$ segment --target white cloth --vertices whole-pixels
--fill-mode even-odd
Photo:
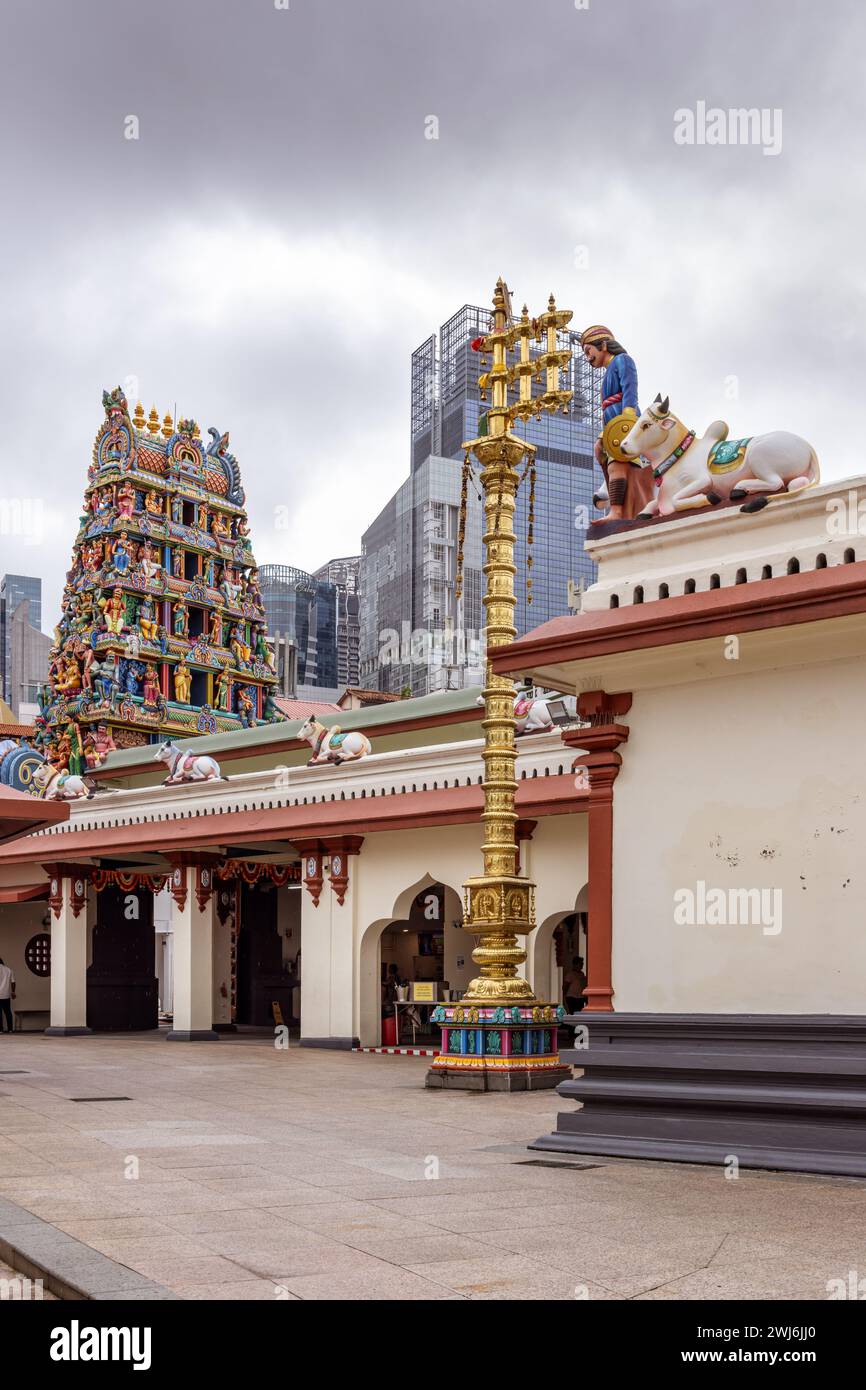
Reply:
[[[11,996],[11,987],[14,982],[14,974],[9,966],[4,965],[0,965],[0,999],[9,999]]]

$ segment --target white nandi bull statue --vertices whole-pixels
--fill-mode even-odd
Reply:
[[[344,762],[360,760],[371,752],[371,744],[368,738],[359,731],[342,732],[337,724],[328,729],[311,715],[304,722],[297,735],[300,740],[309,743],[314,755],[308,761],[308,766],[326,764],[339,765]]]
[[[819,466],[814,450],[804,438],[786,431],[775,431],[747,438],[727,440],[728,426],[722,421],[714,421],[700,438],[669,411],[669,399],[659,397],[643,412],[620,446],[624,452],[639,456],[651,468],[659,488],[656,495],[640,513],[639,517],[665,516],[711,503],[749,498],[742,510],[756,511],[767,505],[769,494],[795,493],[819,481]]]
[[[185,753],[170,740],[162,743],[155,754],[156,759],[168,766],[169,774],[162,785],[168,786],[201,781],[230,780],[222,775],[219,763],[210,756],[191,752]]]
[[[530,691],[517,691],[514,700],[514,715],[516,723],[515,734],[519,735],[553,731],[555,726],[546,700],[537,697]],[[478,706],[483,707],[485,702],[482,694],[475,700]]]
[[[94,793],[91,783],[83,776],[59,770],[50,763],[46,761],[33,772],[32,783],[40,797],[46,801],[84,799],[91,799]]]

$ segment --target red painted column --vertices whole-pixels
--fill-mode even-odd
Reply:
[[[581,696],[578,705],[578,713],[591,721],[590,726],[564,731],[562,740],[571,746],[585,751],[574,762],[574,768],[585,767],[589,779],[588,838],[589,881],[588,886],[587,979],[585,1012],[613,1012],[612,952],[613,942],[612,894],[613,890],[613,786],[622,764],[617,748],[629,738],[629,727],[613,721],[612,716],[628,712],[632,698],[629,693],[610,695],[600,691]]]

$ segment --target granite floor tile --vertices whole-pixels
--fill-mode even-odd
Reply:
[[[866,1181],[741,1170],[736,1182],[725,1180],[723,1169],[586,1156],[581,1167],[538,1166],[547,1157],[524,1146],[554,1128],[563,1101],[553,1093],[482,1096],[424,1091],[425,1060],[297,1049],[282,1054],[257,1039],[223,1039],[218,1049],[165,1048],[162,1037],[16,1038],[7,1053],[27,1072],[0,1100],[0,1221],[19,1231],[41,1217],[40,1247],[104,1280],[127,1279],[124,1295],[150,1296],[149,1278],[174,1290],[181,1299],[517,1300],[827,1298],[827,1283],[866,1266],[860,1233],[866,1230]],[[131,1101],[104,1106],[71,1104],[70,1097],[89,1094],[130,1095]],[[67,1236],[82,1243],[76,1254],[61,1249]],[[137,1179],[127,1177],[128,1157],[137,1157]],[[430,1157],[438,1159],[438,1179],[427,1178]]]

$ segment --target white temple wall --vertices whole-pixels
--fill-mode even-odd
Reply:
[[[49,930],[41,925],[49,906],[43,899],[17,904],[4,904],[0,910],[0,958],[13,970],[16,986],[16,996],[12,1003],[13,1010],[38,1010],[48,1012],[50,1005],[50,978],[35,975],[25,963],[25,950],[28,943],[34,936]],[[27,1029],[29,1022],[25,1019],[22,1026]]]
[[[862,1014],[866,962],[866,876],[863,869],[866,840],[866,742],[862,736],[866,661],[862,658],[738,675],[636,692],[628,721],[632,730],[614,792],[613,977],[617,1012],[726,1012]],[[685,916],[689,903],[676,893],[691,889],[697,916],[701,881],[709,889],[733,890],[764,890],[764,899],[736,905],[740,917],[759,916],[759,922],[728,925],[676,922],[675,909]]]

